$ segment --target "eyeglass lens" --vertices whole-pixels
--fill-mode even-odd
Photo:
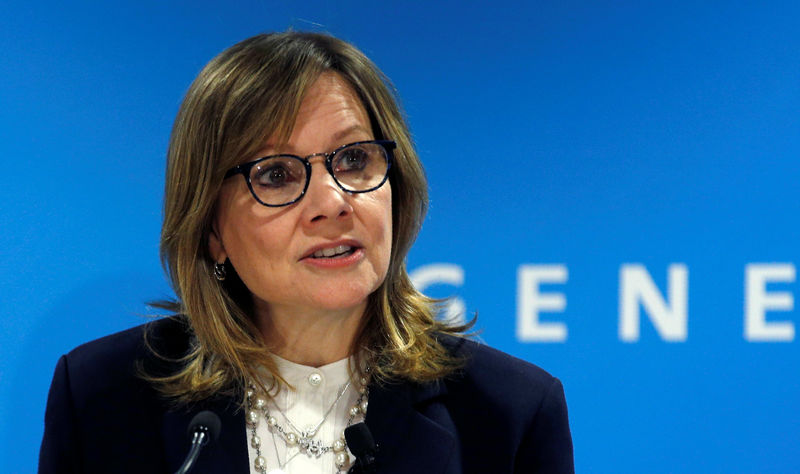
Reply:
[[[298,199],[304,192],[308,178],[304,160],[294,155],[279,155],[262,160],[250,169],[250,181],[253,191],[262,202],[269,205],[282,205]],[[384,181],[388,167],[387,153],[383,145],[372,143],[361,143],[347,146],[336,151],[331,159],[331,170],[336,181],[344,190],[355,192],[362,192],[372,190]]]

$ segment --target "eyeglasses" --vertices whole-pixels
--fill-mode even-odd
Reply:
[[[357,142],[341,146],[329,153],[316,153],[304,157],[288,154],[271,155],[233,167],[225,173],[225,179],[240,174],[244,176],[251,194],[260,204],[270,207],[280,207],[295,203],[303,197],[309,186],[312,169],[309,159],[318,156],[324,156],[326,169],[340,188],[347,193],[366,193],[380,188],[387,179],[392,159],[392,150],[396,148],[396,142],[388,140],[370,140]]]

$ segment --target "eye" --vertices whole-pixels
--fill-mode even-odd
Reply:
[[[295,168],[298,166],[290,166],[287,162],[272,160],[268,160],[268,162],[258,167],[254,167],[251,182],[255,183],[260,186],[270,188],[278,188],[297,183],[301,177]]]
[[[353,172],[362,171],[367,168],[371,159],[371,156],[368,150],[360,146],[353,146],[340,150],[337,154],[337,158],[334,165],[334,172],[337,173]]]

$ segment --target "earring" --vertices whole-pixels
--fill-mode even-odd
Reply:
[[[216,279],[220,281],[224,281],[226,278],[226,268],[223,261],[223,263],[215,263],[213,268],[213,272]]]

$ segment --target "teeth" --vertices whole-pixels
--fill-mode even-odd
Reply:
[[[345,245],[341,245],[336,247],[332,248],[325,249],[314,252],[312,256],[315,258],[322,258],[331,257],[335,255],[342,254],[350,251],[353,247]]]

